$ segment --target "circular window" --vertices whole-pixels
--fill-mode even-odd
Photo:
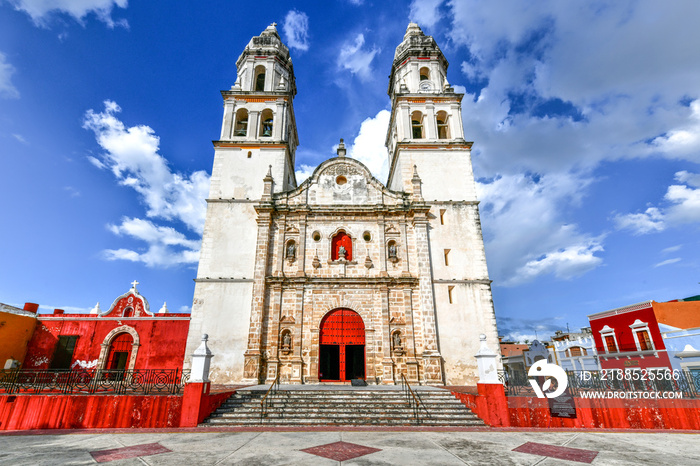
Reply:
[[[321,236],[319,232],[317,231],[315,231],[312,235],[313,240],[317,242],[321,240]]]
[[[370,242],[372,238],[370,233],[369,231],[365,231],[363,234],[363,238],[366,242]]]
[[[347,179],[343,176],[341,175],[336,178],[336,183],[339,185],[343,185],[347,183]]]

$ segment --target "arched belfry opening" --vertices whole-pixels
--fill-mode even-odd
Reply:
[[[321,321],[319,332],[319,381],[349,381],[353,379],[365,379],[365,327],[361,316],[351,309],[335,309],[327,314]]]

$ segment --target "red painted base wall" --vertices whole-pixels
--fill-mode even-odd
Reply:
[[[558,428],[645,429],[667,429],[700,430],[700,399],[674,400],[616,400],[575,398],[577,419],[553,418],[549,415],[548,400],[529,397],[506,397],[492,386],[490,392],[479,389],[479,394],[453,392],[454,395],[468,407],[488,425],[496,427],[536,427],[543,428],[554,427]]]
[[[0,395],[0,430],[59,429],[96,428],[146,428],[179,427],[183,396],[79,395],[33,395]]]
[[[510,426],[527,427],[562,427],[595,428],[650,429],[667,429],[700,430],[700,399],[679,400],[612,400],[575,398],[577,419],[553,418],[549,415],[548,400],[526,397],[508,397]]]

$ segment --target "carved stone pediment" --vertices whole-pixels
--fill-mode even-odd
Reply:
[[[388,235],[400,235],[400,233],[398,229],[392,224],[388,224],[386,228],[385,229],[385,234]]]

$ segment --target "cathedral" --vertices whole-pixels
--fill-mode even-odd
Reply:
[[[340,383],[362,378],[369,384],[396,384],[404,378],[410,383],[440,385],[474,385],[478,377],[475,355],[479,350],[479,335],[486,334],[489,347],[498,352],[497,330],[484,249],[470,152],[472,144],[464,139],[460,95],[446,81],[447,61],[434,39],[412,22],[395,52],[388,89],[392,107],[386,139],[390,169],[387,183],[376,179],[362,163],[347,156],[342,138],[335,155],[319,165],[308,179],[298,184],[295,178],[295,153],[299,142],[293,105],[296,89],[292,60],[273,23],[250,41],[236,62],[238,76],[230,90],[222,91],[224,110],[220,138],[214,142],[215,154],[187,345],[185,367],[206,333],[213,353],[210,379],[216,383],[271,383],[277,379],[290,384]]]

